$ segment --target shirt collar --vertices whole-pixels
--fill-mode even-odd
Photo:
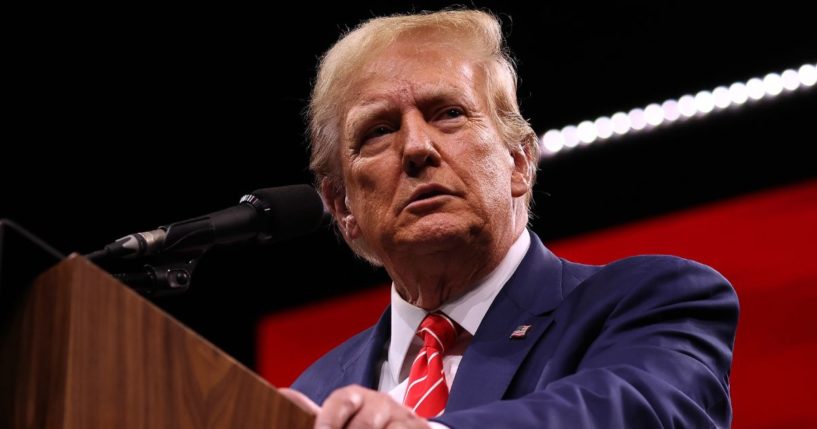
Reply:
[[[498,266],[473,289],[455,300],[443,305],[439,310],[456,322],[466,331],[473,336],[496,296],[515,271],[527,252],[530,245],[530,234],[525,230],[516,240]],[[412,305],[403,299],[397,292],[393,283],[391,293],[391,335],[388,353],[388,361],[391,373],[395,381],[399,381],[400,372],[409,347],[417,329],[427,313],[424,309]]]

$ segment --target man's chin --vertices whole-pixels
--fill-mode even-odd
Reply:
[[[473,228],[469,227],[462,217],[440,213],[425,216],[416,220],[395,234],[396,245],[421,246],[431,251],[445,249],[468,242]]]

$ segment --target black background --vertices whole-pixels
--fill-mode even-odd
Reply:
[[[43,7],[12,13],[4,61],[5,124],[0,153],[0,216],[12,218],[63,251],[89,252],[120,236],[228,207],[247,191],[263,187],[310,182],[302,116],[318,56],[334,42],[342,30],[374,15],[442,8],[446,2],[407,2],[331,5],[304,2],[273,8],[230,6],[150,7],[143,5],[85,8]],[[685,2],[548,2],[537,6],[521,2],[476,2],[476,7],[488,7],[501,17],[521,74],[520,104],[537,132],[755,77],[817,61],[813,17],[796,3],[736,4],[704,7]],[[817,176],[814,156],[817,92],[814,88],[761,103],[565,154],[542,163],[536,190],[534,230],[548,241]],[[203,258],[188,295],[159,300],[161,306],[243,362],[253,366],[253,329],[260,315],[386,282],[385,274],[356,260],[327,229],[302,239],[264,248],[217,249]]]

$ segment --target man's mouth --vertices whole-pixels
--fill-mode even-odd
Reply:
[[[417,187],[411,195],[406,204],[407,206],[444,195],[452,195],[452,192],[443,186],[438,184],[428,184]]]
[[[434,189],[430,189],[432,190],[425,191],[416,196],[412,201],[416,201],[433,197],[439,195],[444,195],[445,193],[441,191]]]

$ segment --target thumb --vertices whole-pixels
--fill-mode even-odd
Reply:
[[[321,408],[316,404],[312,400],[302,393],[296,390],[288,388],[278,388],[277,392],[297,405],[304,410],[311,414],[316,414],[320,412]]]

